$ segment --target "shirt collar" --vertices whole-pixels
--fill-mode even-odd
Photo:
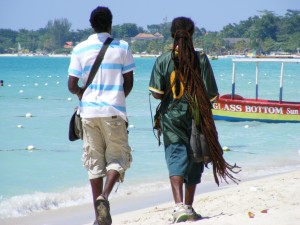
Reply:
[[[101,33],[97,33],[90,36],[89,38],[93,39],[97,39],[101,42],[104,42],[108,37],[112,37],[111,36],[109,33],[105,32]]]

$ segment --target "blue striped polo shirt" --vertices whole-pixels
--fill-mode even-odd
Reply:
[[[131,51],[127,42],[114,39],[106,51],[104,58],[92,83],[86,90],[84,93],[80,103],[80,115],[84,118],[107,117],[117,115],[121,116],[125,120],[127,120],[126,113],[126,106],[123,85],[124,81],[123,74],[127,73],[135,69],[135,65]],[[93,64],[101,48],[107,37],[111,36],[107,33],[92,34],[87,40],[80,43],[74,47],[72,54],[68,71],[69,76],[74,76],[80,79],[83,85],[87,82],[88,77]]]

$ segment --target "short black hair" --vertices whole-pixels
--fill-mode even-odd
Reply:
[[[98,7],[94,9],[91,13],[90,18],[90,20],[89,20],[92,27],[95,31],[96,33],[107,32],[108,32],[112,24],[112,14],[109,8],[105,7],[98,6]]]

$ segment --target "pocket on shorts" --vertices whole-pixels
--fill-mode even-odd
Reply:
[[[122,149],[122,156],[123,160],[122,161],[123,165],[122,166],[125,170],[129,168],[130,168],[130,166],[132,162],[133,158],[132,160],[131,148],[128,146],[123,148]]]
[[[84,148],[83,154],[82,155],[81,160],[86,169],[90,169],[90,168],[92,164],[92,159],[90,154],[90,150],[88,148]]]
[[[115,149],[118,149],[119,153],[119,159],[117,159],[120,165],[125,170],[130,167],[130,165],[132,161],[131,149],[128,143],[128,135],[125,120],[118,116],[117,118],[111,118],[108,120],[106,120],[106,123],[109,128],[109,141],[110,139],[109,147],[111,151],[115,151]]]
[[[111,138],[115,138],[113,139],[120,137],[124,138],[124,130],[126,129],[125,122],[122,118],[119,117],[115,119],[112,118],[106,121],[107,126],[110,128],[110,132]]]

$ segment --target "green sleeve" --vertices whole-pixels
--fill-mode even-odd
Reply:
[[[218,95],[218,89],[217,85],[212,68],[208,58],[206,54],[204,53],[200,53],[200,65],[202,74],[202,78],[208,94],[208,96],[210,100],[214,100]]]
[[[164,94],[165,88],[165,79],[163,73],[162,66],[161,66],[159,58],[158,58],[155,63],[153,67],[150,79],[149,86],[149,90],[152,92],[158,93],[160,94]]]

